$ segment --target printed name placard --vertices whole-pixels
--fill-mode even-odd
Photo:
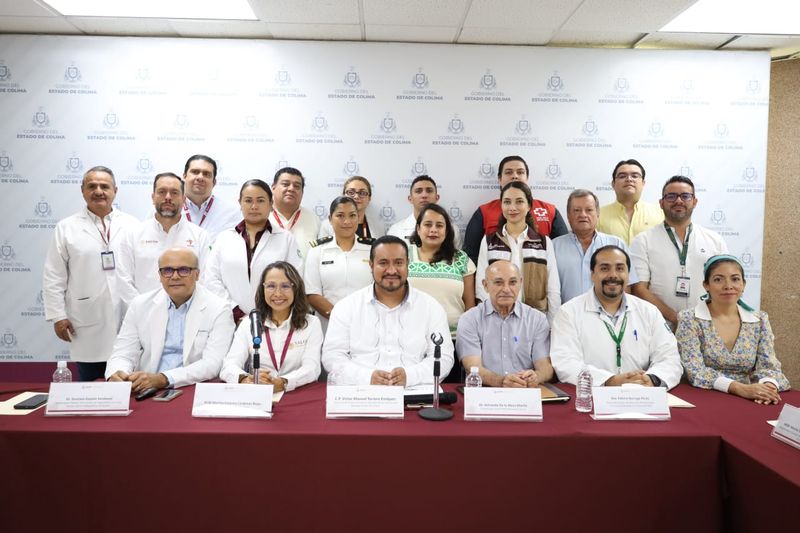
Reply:
[[[388,386],[368,385],[366,386],[328,386],[326,401],[326,418],[348,418],[353,417],[360,418],[364,417],[381,418],[404,418],[404,388],[400,386]]]
[[[464,420],[524,421],[542,422],[542,410],[541,391],[537,388],[521,388],[468,387],[464,389]]]
[[[195,387],[195,392],[192,410],[192,417],[223,418],[259,418],[268,419],[272,417],[273,385],[251,384],[204,383],[198,383]]]
[[[50,387],[45,416],[126,416],[130,414],[130,408],[131,382],[74,382],[70,383],[52,383]]]
[[[667,390],[662,387],[624,387],[605,386],[601,387],[593,387],[593,396],[594,412],[592,417],[597,420],[670,420],[670,412],[667,402]]]
[[[800,408],[787,404],[785,404],[780,413],[777,423],[772,432],[771,435],[777,439],[800,450]]]

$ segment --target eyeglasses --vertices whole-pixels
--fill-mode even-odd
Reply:
[[[180,277],[184,277],[188,276],[191,272],[199,269],[192,267],[182,266],[177,268],[171,267],[163,267],[158,269],[161,276],[165,278],[170,278],[177,272]]]
[[[277,283],[269,282],[263,284],[265,291],[270,292],[275,292],[279,290],[282,292],[288,292],[293,290],[294,284],[290,283]]]
[[[349,197],[353,198],[357,196],[363,198],[368,197],[371,195],[369,191],[363,190],[358,191],[354,189],[348,189],[344,191],[344,194]]]
[[[695,197],[694,193],[668,193],[663,196],[663,200],[669,203],[673,203],[679,198],[684,202],[689,202]]]
[[[629,179],[633,181],[637,181],[641,179],[643,179],[642,175],[638,173],[620,173],[615,176],[615,179],[620,180],[624,180]]]

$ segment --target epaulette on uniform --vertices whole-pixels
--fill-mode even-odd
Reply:
[[[309,246],[312,247],[316,247],[320,245],[325,244],[332,241],[334,237],[332,236],[325,236],[327,237],[322,237],[315,240],[309,241]]]
[[[359,243],[371,246],[375,239],[370,237],[359,237],[357,240]]]

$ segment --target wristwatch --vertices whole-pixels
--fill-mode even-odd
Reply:
[[[655,387],[661,387],[662,385],[662,380],[657,376],[653,374],[647,374],[651,381]]]

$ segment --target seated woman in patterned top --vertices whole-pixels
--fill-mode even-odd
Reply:
[[[454,338],[460,316],[467,310],[475,306],[475,265],[465,252],[456,249],[454,243],[454,230],[446,210],[437,204],[429,204],[421,209],[417,218],[415,232],[410,236],[408,280],[412,287],[427,293],[437,300],[446,311],[451,334]]]
[[[728,255],[717,255],[708,259],[704,267],[704,287],[707,293],[695,308],[680,311],[676,335],[683,365],[690,383],[697,387],[717,390],[737,395],[760,404],[777,404],[781,400],[779,392],[791,388],[781,369],[781,365],[775,355],[773,342],[774,338],[766,312],[753,310],[740,299],[746,284],[743,267],[736,257]]]

